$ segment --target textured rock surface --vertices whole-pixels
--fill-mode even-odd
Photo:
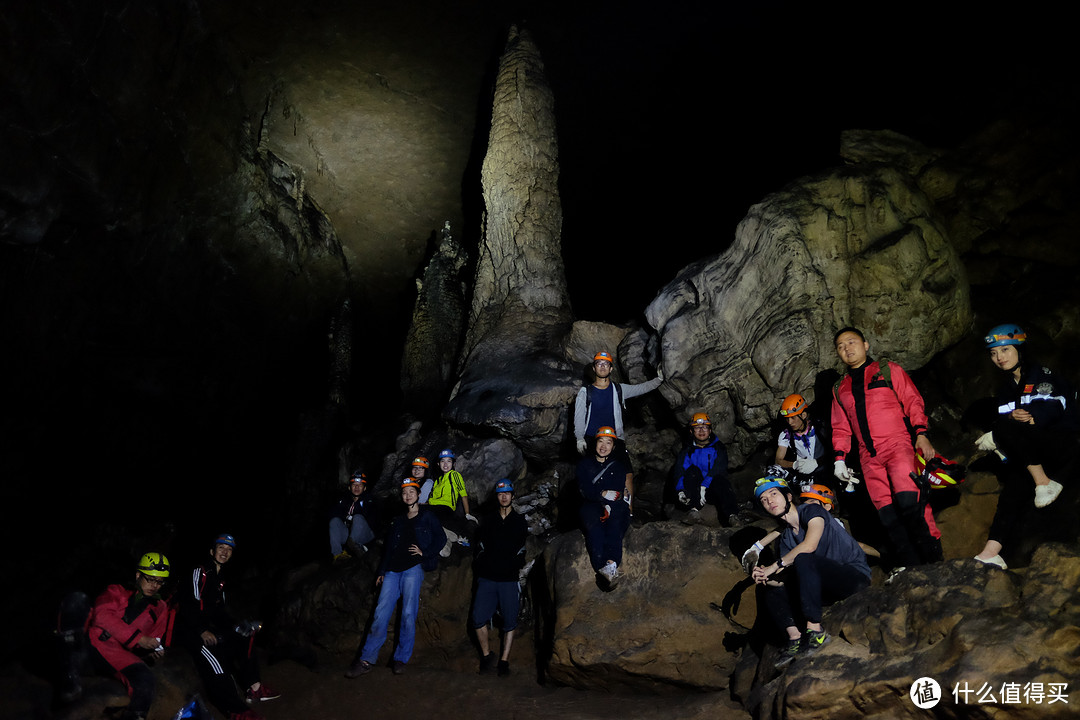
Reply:
[[[738,603],[746,586],[746,576],[729,549],[730,531],[667,521],[631,527],[624,541],[624,578],[613,592],[600,591],[587,557],[581,532],[569,532],[558,537],[547,549],[544,560],[553,604],[548,618],[552,652],[547,671],[551,679],[577,687],[610,689],[621,687],[656,690],[677,687],[715,690],[727,687],[736,656],[724,647],[728,633],[739,632],[741,624],[752,625],[755,613],[751,592],[749,604]],[[731,620],[721,608],[733,604],[737,608]]]
[[[831,337],[837,328],[854,324],[866,332],[873,355],[888,357],[913,370],[971,329],[971,314],[967,278],[957,253],[949,244],[931,203],[907,174],[893,167],[875,165],[841,169],[801,182],[756,204],[738,227],[733,245],[719,256],[688,267],[645,310],[648,321],[661,335],[663,362],[668,378],[662,391],[682,420],[699,410],[710,412],[718,436],[728,445],[734,462],[741,462],[764,437],[762,432],[773,419],[779,400],[793,391],[810,395],[818,372],[837,365]]]
[[[551,456],[566,433],[566,406],[575,388],[569,366],[556,351],[570,327],[571,315],[560,246],[562,216],[558,188],[558,151],[552,93],[546,82],[538,50],[526,34],[511,31],[497,77],[489,145],[482,169],[486,222],[479,253],[472,306],[461,363],[461,379],[443,416],[454,424],[491,429],[515,439],[527,453]]]
[[[755,669],[741,664],[740,673],[758,673],[759,681],[747,699],[747,707],[761,720],[793,716],[810,718],[925,717],[908,699],[908,689],[916,679],[928,676],[940,683],[945,695],[939,708],[942,717],[967,717],[977,709],[1011,718],[1074,718],[1080,691],[1075,682],[1080,666],[1076,651],[1080,643],[1080,555],[1075,547],[1050,544],[1037,551],[1029,568],[1022,573],[1008,572],[963,559],[906,571],[892,586],[871,588],[834,607],[825,614],[824,623],[835,630],[836,639],[813,657],[798,660],[780,675],[767,669],[765,660]],[[1020,688],[1029,683],[1065,683],[1067,703],[1004,702],[1000,688],[1011,682]],[[988,683],[997,701],[983,705],[971,695],[969,708],[953,701],[952,689],[962,683],[976,691]]]

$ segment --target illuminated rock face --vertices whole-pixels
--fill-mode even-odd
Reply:
[[[472,306],[461,362],[461,377],[443,417],[460,426],[486,428],[515,439],[528,454],[551,456],[566,436],[567,406],[576,388],[571,369],[559,351],[572,320],[561,253],[562,210],[558,191],[558,151],[552,93],[546,82],[539,52],[526,34],[512,31],[499,67],[489,143],[482,170],[485,223],[478,259]]]
[[[669,380],[661,390],[681,418],[706,410],[737,464],[763,439],[783,397],[795,391],[813,397],[819,371],[839,366],[833,346],[834,331],[849,324],[864,330],[873,356],[888,357],[912,371],[970,331],[972,317],[966,273],[930,202],[907,173],[887,165],[846,167],[798,183],[752,207],[736,231],[735,241],[724,253],[686,268],[646,309],[647,322],[661,335],[662,361]]]

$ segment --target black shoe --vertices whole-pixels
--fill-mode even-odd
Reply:
[[[790,639],[787,646],[781,650],[778,658],[775,664],[776,669],[785,667],[793,661],[799,653],[801,648],[802,638],[795,639]]]
[[[492,671],[496,661],[496,656],[494,652],[489,652],[487,655],[481,658],[480,665],[479,674],[488,674]]]
[[[367,660],[360,659],[352,663],[346,672],[344,677],[351,679],[359,677],[368,673],[374,668]]]
[[[508,661],[504,660],[499,660],[497,668],[497,675],[500,677],[505,677],[510,674],[510,670],[509,666]]]
[[[392,670],[393,674],[397,675],[401,675],[405,673],[406,667],[406,663],[399,661],[395,660],[392,665]]]

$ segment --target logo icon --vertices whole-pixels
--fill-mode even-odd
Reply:
[[[933,678],[927,677],[923,677],[916,680],[911,686],[909,695],[914,705],[920,709],[930,709],[936,706],[941,700],[941,690],[940,686]]]

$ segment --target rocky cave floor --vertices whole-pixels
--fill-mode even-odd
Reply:
[[[537,679],[532,633],[528,630],[515,644],[511,658],[512,672],[508,677],[478,674],[475,657],[445,660],[418,649],[404,676],[394,676],[384,661],[366,676],[352,680],[342,677],[352,658],[346,655],[328,657],[316,671],[290,660],[263,664],[263,680],[283,694],[279,699],[261,703],[257,710],[268,720],[347,720],[375,708],[380,720],[411,720],[416,717],[442,716],[450,718],[483,717],[553,719],[629,717],[648,719],[716,717],[719,709],[727,717],[749,717],[723,692],[709,693],[691,692],[644,695],[639,693],[587,691],[539,683]],[[6,678],[0,682],[0,717],[9,720],[112,720],[116,715],[112,708],[127,703],[120,684],[105,677],[84,676],[84,698],[68,707],[52,707],[52,686],[46,679],[21,671],[0,673]],[[158,700],[152,708],[149,720],[171,720],[186,697],[168,681],[160,683]],[[180,674],[188,675],[188,661],[181,651],[173,650],[165,664],[184,663]]]

